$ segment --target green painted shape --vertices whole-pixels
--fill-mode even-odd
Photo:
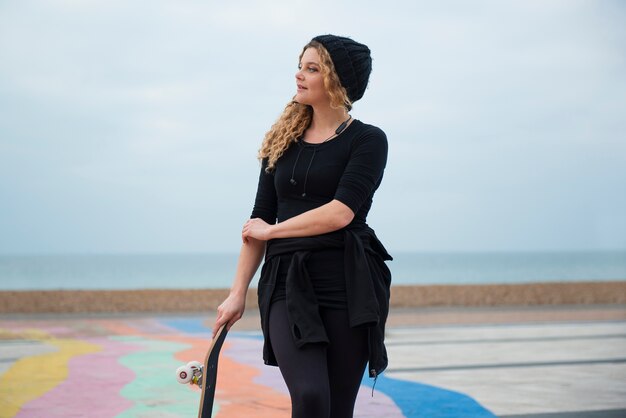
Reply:
[[[138,351],[119,358],[119,363],[135,372],[136,378],[120,391],[121,396],[134,402],[134,406],[118,415],[117,418],[174,417],[192,417],[197,415],[200,397],[199,392],[193,391],[186,385],[182,385],[177,382],[175,376],[175,371],[182,363],[174,357],[177,352],[190,348],[188,344],[163,341],[136,336],[116,336],[111,338],[113,339],[144,346],[144,350]],[[214,413],[219,409],[214,407]]]

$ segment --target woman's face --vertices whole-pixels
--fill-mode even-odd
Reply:
[[[294,100],[301,104],[312,105],[328,104],[330,100],[325,88],[321,71],[319,55],[316,48],[310,47],[304,51],[298,67],[299,69],[296,75],[297,93]]]

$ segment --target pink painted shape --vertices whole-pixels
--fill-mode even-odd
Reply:
[[[76,333],[74,329],[64,326],[38,326],[37,329],[41,330],[49,334],[58,338],[62,338]]]
[[[132,331],[132,335],[144,335],[149,334],[170,335],[168,334],[177,335],[181,334],[181,331],[175,328],[163,324],[161,320],[156,318],[143,318],[139,319],[130,319],[123,322],[128,331]]]
[[[75,357],[70,360],[68,365],[69,371],[67,379],[50,391],[38,398],[24,405],[16,417],[46,417],[50,418],[63,417],[80,417],[101,418],[114,416],[133,406],[133,402],[118,395],[121,389],[135,378],[135,374],[129,369],[123,366],[118,362],[119,358],[132,352],[140,350],[140,346],[102,338],[92,338],[82,340],[102,347],[102,351]]]
[[[272,388],[278,392],[289,396],[289,392],[278,367],[268,366],[263,363],[262,358],[262,340],[247,338],[235,338],[231,338],[231,346],[223,354],[229,356],[233,361],[257,368],[260,374],[253,379],[254,383]]]
[[[363,418],[369,417],[374,418],[382,417],[389,418],[404,418],[405,416],[400,409],[390,397],[383,393],[375,390],[372,398],[372,388],[361,385],[357,397],[353,416]]]
[[[265,386],[270,387],[278,392],[289,395],[289,393],[278,367],[266,366],[261,359],[262,351],[262,340],[243,338],[230,337],[231,346],[222,353],[228,356],[236,362],[255,367],[260,370],[260,375],[254,378],[254,383]],[[401,410],[390,397],[383,393],[375,390],[373,398],[371,388],[365,386],[361,386],[358,393],[355,408],[355,416],[362,417],[387,417],[391,418],[404,417]]]

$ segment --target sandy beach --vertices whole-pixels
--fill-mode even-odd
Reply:
[[[453,285],[430,285],[392,286],[391,307],[398,308],[452,306],[468,307],[473,306],[502,306],[626,304],[626,280],[624,281],[539,283],[525,284]],[[68,290],[32,291],[0,291],[0,313],[17,313],[21,314],[40,313],[107,313],[142,312],[203,312],[214,310],[228,294],[228,289],[148,289],[144,290]],[[250,289],[247,299],[247,308],[257,308],[256,289]]]

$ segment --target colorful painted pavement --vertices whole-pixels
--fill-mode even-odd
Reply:
[[[178,366],[192,360],[201,360],[204,356],[210,332],[200,317],[33,320],[0,320],[0,417],[196,417],[199,392],[188,385],[179,385],[173,374]],[[288,393],[277,368],[264,366],[260,357],[262,341],[259,332],[238,332],[233,328],[224,346],[220,362],[214,417],[290,417]],[[465,417],[479,418],[496,416],[469,396],[459,392],[410,380],[393,378],[385,374],[379,378],[372,392],[371,380],[364,377],[355,412],[356,417],[429,417],[454,418]]]

